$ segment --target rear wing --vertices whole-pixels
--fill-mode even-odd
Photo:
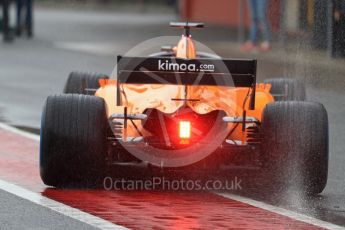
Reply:
[[[244,60],[238,59],[208,59],[204,58],[192,59],[185,59],[166,57],[126,57],[118,56],[117,65],[117,105],[121,105],[120,84],[161,84],[184,85],[205,85],[224,86],[245,87],[252,88],[250,109],[255,109],[255,104],[256,72],[257,66],[257,61],[253,59]]]

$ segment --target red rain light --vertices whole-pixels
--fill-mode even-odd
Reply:
[[[179,137],[182,139],[189,139],[191,135],[191,123],[188,121],[180,121],[179,124]]]

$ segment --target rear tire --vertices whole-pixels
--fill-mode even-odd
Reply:
[[[89,92],[85,89],[97,90],[100,86],[99,83],[99,79],[109,79],[109,77],[108,76],[104,74],[94,73],[72,72],[71,72],[65,85],[64,90],[63,92],[67,94],[79,94],[90,95],[94,95],[94,92],[90,91]]]
[[[106,112],[104,99],[92,96],[71,94],[63,94],[65,95],[49,96],[43,110],[41,125],[40,156],[40,174],[43,181],[46,185],[54,186],[58,187],[63,186],[77,186],[82,185],[90,186],[94,185],[101,176],[105,168],[106,143],[107,125]]]
[[[305,101],[306,99],[306,93],[305,84],[295,79],[278,78],[276,79],[266,79],[263,83],[268,83],[272,85],[270,92],[274,97],[275,101]]]
[[[285,189],[293,188],[308,194],[314,195],[322,192],[325,187],[327,182],[328,166],[328,121],[327,112],[322,104],[311,102],[301,102],[291,101],[289,102],[280,102],[268,104],[264,110],[262,126],[264,137],[265,164],[274,185],[278,185],[278,187]]]

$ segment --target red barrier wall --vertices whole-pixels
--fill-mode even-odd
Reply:
[[[199,21],[206,22],[232,27],[237,27],[240,22],[240,1],[242,1],[244,5],[244,24],[249,27],[250,21],[250,15],[247,4],[247,1],[243,0],[181,0],[181,14],[182,18],[191,21]],[[279,28],[280,6],[280,0],[270,0],[268,13],[269,17],[273,30],[277,30]]]

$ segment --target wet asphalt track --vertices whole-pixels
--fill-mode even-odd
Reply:
[[[124,52],[132,46],[143,40],[157,36],[166,35],[176,35],[177,31],[164,27],[173,17],[168,15],[150,16],[123,14],[103,14],[90,12],[86,13],[69,11],[65,12],[46,10],[38,10],[36,20],[36,38],[32,40],[20,39],[10,45],[0,44],[0,119],[8,124],[27,127],[39,128],[40,112],[44,101],[47,95],[61,92],[68,73],[72,70],[83,70],[110,73],[116,60],[115,55]],[[345,61],[338,61],[340,67],[314,66],[313,59],[303,64],[297,64],[287,60],[284,56],[274,59],[268,55],[259,57],[259,78],[278,76],[296,76],[306,81],[309,99],[323,103],[328,111],[330,124],[330,156],[329,179],[327,187],[321,195],[315,198],[309,198],[301,197],[296,194],[288,194],[283,197],[276,197],[271,194],[259,194],[254,192],[249,188],[241,194],[275,205],[322,219],[334,223],[345,226],[345,156],[343,151],[345,147],[344,141],[345,131],[344,119],[345,109],[345,96],[342,90],[345,86],[345,71],[342,71]],[[219,52],[229,57],[243,56],[234,50],[229,41],[229,48],[224,42],[225,38],[232,37],[232,33],[216,28],[210,28],[212,32],[199,31],[201,41],[209,42]],[[24,207],[20,209],[30,209],[30,220],[34,220],[37,213],[44,212],[51,225],[58,226],[56,221],[60,222],[54,213],[47,213],[44,208],[38,207],[27,202],[21,202],[13,196],[0,191],[0,199],[7,202],[0,202],[0,209],[4,210],[8,207],[17,207],[18,202]],[[8,215],[0,215],[0,222],[11,221]],[[65,218],[66,223],[75,224],[80,224],[80,228],[84,227],[82,223],[72,221]],[[16,215],[22,215],[18,209],[9,209]],[[20,224],[26,223],[29,219],[22,218]],[[301,55],[296,50],[296,59]],[[301,41],[302,46],[308,46]]]

